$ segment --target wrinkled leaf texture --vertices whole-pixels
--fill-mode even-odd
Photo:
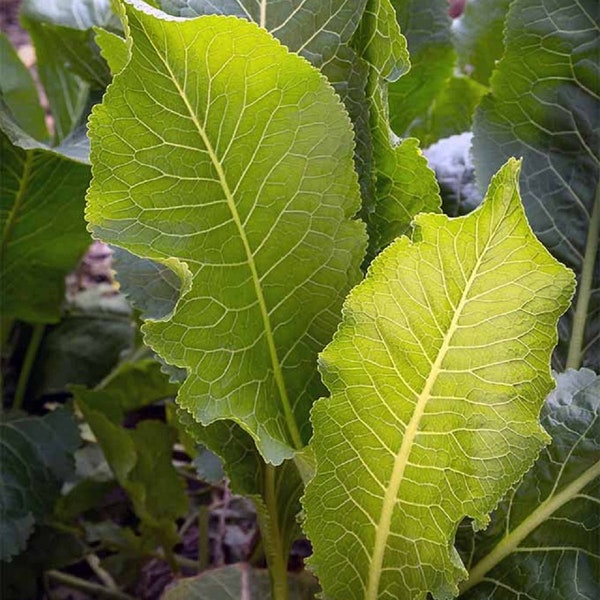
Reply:
[[[524,597],[533,600],[560,600],[567,598],[590,600],[596,598],[598,590],[597,576],[600,570],[600,378],[592,370],[582,369],[578,371],[570,370],[557,376],[557,389],[550,394],[542,411],[541,424],[552,437],[552,444],[543,450],[535,465],[492,515],[492,524],[483,532],[474,533],[470,526],[462,527],[458,539],[466,559],[470,574],[460,597],[465,600],[517,600]]]
[[[574,304],[560,324],[560,343],[553,360],[556,369],[587,367],[600,371],[600,249],[598,242],[600,231],[600,162],[598,151],[600,144],[600,41],[596,0],[565,3],[559,0],[516,0],[511,4],[506,25],[506,51],[491,80],[492,93],[482,101],[475,118],[473,152],[479,185],[483,189],[493,173],[510,156],[524,157],[521,184],[524,206],[533,229],[553,255],[578,274],[578,292]]]
[[[239,19],[215,16],[179,21],[137,2],[125,5],[133,42],[129,64],[115,78],[100,106],[94,109],[90,122],[94,177],[88,195],[87,218],[96,237],[174,268],[185,283],[175,311],[167,320],[147,322],[143,327],[147,343],[169,363],[189,370],[177,402],[203,424],[229,417],[253,436],[264,458],[277,465],[309,440],[308,410],[322,389],[315,365],[317,355],[336,329],[343,296],[360,277],[359,264],[366,244],[363,225],[351,220],[361,202],[353,164],[353,141],[350,123],[332,89],[318,72],[255,25]]]
[[[518,194],[519,163],[511,159],[492,181],[484,204],[468,216],[451,219],[444,215],[418,215],[413,241],[402,236],[373,261],[366,279],[352,291],[344,305],[342,326],[320,357],[321,370],[332,397],[317,401],[312,412],[316,473],[302,500],[307,517],[304,528],[315,550],[310,562],[328,598],[423,600],[429,590],[438,600],[454,597],[466,572],[453,545],[455,530],[465,515],[485,526],[488,513],[529,468],[548,438],[537,420],[543,400],[553,386],[549,370],[550,354],[556,342],[556,323],[573,296],[574,276],[547,253],[526,222]]]

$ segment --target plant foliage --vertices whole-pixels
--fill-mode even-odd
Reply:
[[[453,22],[445,0],[114,0],[25,0],[20,14],[37,53],[37,80],[0,36],[1,268],[2,403],[0,476],[2,596],[12,600],[66,595],[65,586],[94,597],[147,598],[178,598],[303,600],[319,594],[331,600],[567,599],[596,597],[598,562],[598,355],[598,127],[598,32],[592,0],[472,0]],[[92,234],[102,262],[87,251]]]

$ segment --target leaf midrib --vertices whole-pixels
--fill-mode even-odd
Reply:
[[[399,450],[395,458],[391,479],[385,494],[380,519],[377,527],[373,552],[369,568],[369,576],[365,600],[377,600],[386,546],[390,531],[391,521],[399,490],[413,445],[414,440],[418,432],[420,423],[426,407],[431,396],[431,392],[441,371],[441,366],[446,356],[464,308],[469,300],[469,293],[476,278],[484,256],[488,249],[494,230],[489,235],[466,284],[447,331],[445,335],[424,387],[418,398],[413,415],[407,427]]]
[[[571,500],[587,485],[600,475],[600,461],[598,461],[558,493],[549,497],[509,534],[504,537],[494,548],[491,552],[478,562],[470,572],[469,578],[460,588],[461,594],[480,583],[486,574],[509,555],[517,550],[521,542],[540,525],[547,520],[559,509]]]
[[[14,202],[13,206],[10,212],[3,231],[3,236],[0,248],[0,259],[4,260],[5,254],[14,226],[16,225],[18,214],[25,199],[27,188],[29,182],[33,160],[33,152],[25,151],[25,158],[18,190]]]
[[[223,168],[209,139],[203,126],[200,122],[187,97],[170,67],[166,59],[159,51],[151,37],[147,35],[147,38],[166,69],[195,126],[206,149],[219,178],[219,182],[225,195],[227,204],[243,244],[263,322],[275,379],[281,400],[288,429],[295,447],[299,450],[304,447],[287,392],[280,362],[278,357],[268,311],[252,251],[241,220],[235,204],[235,200],[228,183]],[[263,0],[264,9],[266,12],[266,0]]]

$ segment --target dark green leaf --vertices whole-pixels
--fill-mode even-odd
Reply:
[[[58,324],[48,329],[39,351],[35,366],[36,377],[32,384],[32,394],[36,396],[64,392],[69,384],[78,384],[90,387],[95,386],[112,371],[124,351],[131,348],[133,343],[134,331],[130,308],[122,295],[115,294],[111,286],[99,286],[90,288],[77,295],[74,301]]]
[[[412,127],[420,125],[424,120],[433,102],[452,75],[456,58],[452,43],[447,0],[392,0],[402,32],[407,39],[411,65],[411,71],[389,87],[390,121],[393,130],[400,136],[412,135]]]
[[[196,577],[181,580],[168,588],[163,596],[163,600],[272,600],[269,572],[265,571],[252,569],[248,564],[238,564],[222,568],[210,570]],[[308,573],[301,574],[288,574],[289,600],[313,600],[320,587]]]
[[[66,409],[61,409],[42,417],[19,417],[0,422],[0,454],[2,458],[0,465],[1,478],[0,485],[0,560],[9,560],[24,549],[28,538],[33,530],[34,522],[53,510],[54,503],[59,496],[62,482],[73,473],[73,455],[80,442],[79,432],[71,412]]]
[[[173,445],[176,439],[176,431],[159,421],[143,421],[133,430],[125,429],[111,419],[115,414],[110,405],[100,402],[95,394],[74,387],[77,404],[103,450],[107,460],[118,482],[126,491],[143,526],[150,535],[156,535],[159,543],[170,547],[178,541],[175,525],[175,520],[185,515],[188,508],[188,500],[185,492],[183,479],[179,477],[172,464],[172,455]],[[92,394],[92,402],[88,403],[86,398],[87,394]]]
[[[4,600],[38,600],[43,595],[41,577],[45,570],[63,568],[79,561],[83,558],[85,551],[83,543],[73,534],[59,531],[53,528],[43,525],[36,528],[28,543],[27,550],[12,560],[9,565],[0,563],[1,576],[0,581],[0,597]]]
[[[173,311],[180,294],[181,282],[178,276],[165,265],[146,259],[139,258],[123,249],[114,247],[113,262],[121,290],[128,298],[132,305],[140,309],[143,319],[160,319],[165,317]]]
[[[103,90],[110,81],[109,70],[95,43],[93,27],[100,26],[118,31],[119,23],[110,8],[110,0],[25,0],[22,10],[22,22],[31,35],[36,51],[38,73],[48,98],[54,121],[55,141],[59,144],[86,117],[89,106],[95,99],[89,95],[91,90]]]
[[[586,366],[600,371],[600,249],[598,242],[600,231],[600,161],[598,155],[600,140],[600,40],[597,21],[597,0],[563,3],[556,0],[515,0],[510,7],[506,29],[506,52],[491,80],[492,93],[483,100],[475,118],[474,157],[480,189],[485,187],[493,172],[510,156],[523,156],[521,186],[526,213],[533,229],[554,256],[573,269],[578,276],[578,293],[571,309],[560,324],[560,344],[553,360],[558,369]]]
[[[64,279],[91,241],[83,220],[84,194],[90,179],[90,170],[88,166],[49,149],[28,136],[12,123],[4,112],[0,112],[0,154],[2,158],[0,169],[0,226],[2,230],[2,244],[0,254],[0,268],[2,281],[0,302],[4,318],[17,319],[33,322],[54,322],[58,320],[64,296]]]
[[[600,565],[600,378],[588,369],[577,371],[571,370],[557,377],[558,387],[548,398],[542,414],[542,425],[552,437],[552,444],[543,450],[538,461],[492,515],[492,523],[484,532],[474,533],[468,524],[462,527],[459,537],[471,576],[464,585],[461,600],[516,600],[523,598],[534,600],[562,600],[566,598],[592,600],[597,597]]]
[[[441,139],[467,132],[471,129],[474,113],[482,97],[487,93],[488,89],[467,76],[453,76],[442,87],[427,111],[419,121],[415,123],[410,132],[412,136],[418,137],[423,147],[427,146]]]
[[[123,362],[112,371],[96,389],[86,389],[80,386],[73,386],[72,390],[77,398],[85,401],[86,405],[105,414],[110,420],[117,424],[121,424],[125,415],[129,411],[152,404],[156,401],[175,396],[178,385],[169,382],[168,378],[161,370],[160,364],[156,361],[151,359],[145,359],[134,362]]]
[[[453,31],[454,43],[462,72],[472,77],[474,81],[486,86],[496,65],[496,61],[501,58],[504,50],[504,42],[503,38],[505,21],[511,0],[469,0],[461,17],[453,21]]]
[[[7,37],[4,33],[0,33],[0,70],[2,74],[0,81],[0,93],[14,120],[26,133],[38,141],[47,142],[49,137],[45,121],[45,114],[39,100],[38,92],[30,72],[24,65]]]

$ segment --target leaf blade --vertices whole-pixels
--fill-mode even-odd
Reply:
[[[140,255],[177,267],[186,280],[185,291],[169,320],[148,322],[144,327],[147,342],[169,362],[191,371],[179,394],[179,403],[204,424],[231,417],[255,438],[265,458],[279,464],[309,438],[307,411],[321,388],[313,360],[337,324],[336,310],[345,292],[360,276],[358,265],[365,241],[362,225],[350,219],[359,207],[350,124],[332,90],[309,64],[291,54],[255,25],[233,18],[209,17],[186,21],[165,20],[155,11],[126,5],[134,43],[129,64],[115,78],[102,106],[95,109],[90,122],[94,179],[88,195],[87,217],[97,235]],[[188,64],[173,49],[187,45],[198,55],[207,55],[203,66],[187,78]],[[137,146],[142,153],[149,149],[148,159],[136,162],[142,168],[131,170],[125,155]],[[168,102],[149,102],[145,89],[154,83],[150,96],[159,92],[166,80],[169,88]],[[127,97],[132,89],[147,101],[132,115]],[[117,113],[128,119],[127,139],[112,127]],[[156,139],[166,139],[160,170],[156,170]],[[173,180],[186,200],[182,205],[171,202]],[[140,79],[139,72],[159,64],[157,77]],[[200,182],[207,209],[194,211]],[[235,328],[237,346],[231,347],[231,328]],[[206,331],[190,338],[190,327]],[[179,342],[194,339],[194,349]],[[117,169],[124,184],[112,176]],[[179,147],[179,159],[171,146]],[[187,221],[195,214],[195,226]],[[156,117],[159,110],[166,124]],[[161,233],[155,237],[159,220]]]
[[[312,412],[317,474],[308,486],[303,502],[307,516],[305,530],[314,544],[313,564],[327,595],[370,600],[387,597],[421,599],[430,591],[438,598],[449,598],[458,591],[456,582],[467,575],[452,545],[455,529],[465,511],[482,523],[508,488],[523,475],[547,439],[535,415],[551,384],[547,363],[556,335],[553,331],[558,315],[566,309],[574,288],[572,275],[542,250],[523,217],[516,186],[519,165],[513,160],[494,178],[485,203],[469,216],[452,220],[438,215],[419,215],[414,243],[402,237],[375,260],[365,281],[353,290],[345,305],[343,323],[333,341],[321,355],[321,369],[332,398],[318,401]],[[525,315],[544,313],[544,332]]]
[[[522,592],[534,599],[555,600],[564,597],[594,598],[594,572],[598,567],[598,520],[595,509],[600,473],[598,450],[600,415],[600,379],[589,369],[562,373],[557,377],[558,387],[547,399],[543,412],[542,424],[553,439],[553,444],[544,450],[536,464],[493,515],[492,525],[484,532],[473,533],[472,529],[462,539],[463,545],[475,545],[471,560],[469,580],[463,585],[461,598],[477,599],[516,596]]]
[[[521,180],[524,205],[533,229],[553,255],[575,271],[580,279],[576,303],[563,319],[560,328],[560,343],[553,359],[556,369],[588,367],[597,371],[600,367],[600,322],[598,318],[600,290],[600,255],[598,243],[600,227],[600,162],[597,155],[599,132],[596,120],[590,117],[599,111],[598,27],[592,16],[596,7],[593,0],[572,4],[564,9],[549,0],[519,0],[511,4],[506,23],[506,50],[491,80],[492,93],[484,98],[475,116],[473,150],[478,184],[483,187],[497,167],[510,156],[524,156]]]

